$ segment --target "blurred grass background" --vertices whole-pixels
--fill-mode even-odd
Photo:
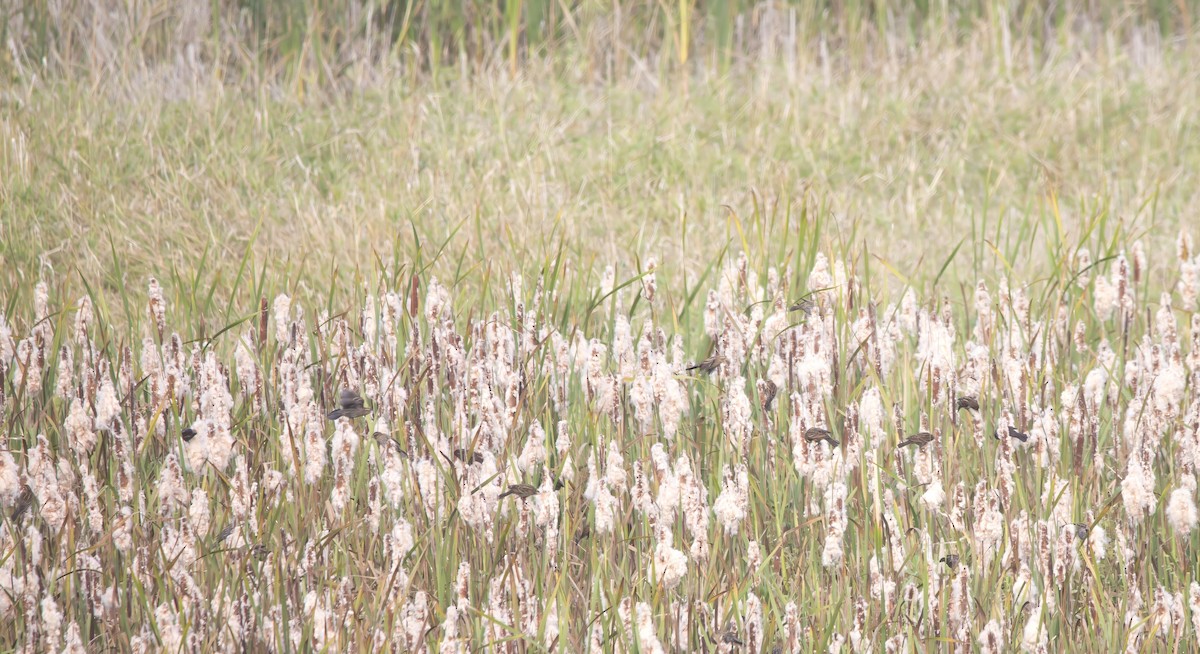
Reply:
[[[1085,25],[1112,27],[1127,36],[1150,25],[1166,37],[1191,32],[1198,0],[1148,0],[1143,2],[1085,1],[1080,2],[965,0],[801,0],[797,2],[662,0],[658,1],[476,0],[443,1],[339,0],[65,0],[46,2],[5,1],[4,27],[7,65],[39,64],[53,69],[94,72],[174,61],[181,56],[209,61],[217,69],[257,80],[285,76],[298,84],[337,85],[354,78],[355,66],[397,60],[434,72],[445,66],[486,67],[505,61],[514,73],[525,60],[561,54],[565,50],[585,61],[588,74],[619,78],[650,61],[654,67],[686,64],[691,57],[728,63],[819,43],[829,48],[860,53],[881,48],[913,47],[932,34],[954,33],[963,37],[986,24],[1005,38],[1032,37],[1049,46]]]
[[[182,277],[211,276],[217,294],[232,287],[220,262],[249,257],[253,268],[318,288],[353,286],[363,270],[440,248],[435,271],[445,278],[477,282],[510,267],[527,268],[564,248],[581,269],[612,262],[630,273],[655,256],[666,284],[697,277],[721,252],[771,238],[796,220],[822,221],[825,237],[917,284],[939,275],[953,281],[1013,270],[1031,278],[1056,267],[1045,235],[1062,225],[1069,240],[1124,244],[1139,239],[1163,252],[1196,214],[1200,160],[1200,80],[1191,0],[1140,2],[541,2],[437,2],[2,0],[0,8],[0,172],[0,281],[7,297],[29,292],[36,279],[98,280],[112,288],[143,288],[145,277],[171,268]]]

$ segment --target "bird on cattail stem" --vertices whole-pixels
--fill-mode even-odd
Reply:
[[[469,451],[463,448],[456,448],[453,452],[454,457],[462,461],[467,462],[482,464],[484,460],[483,454],[477,451]]]
[[[1023,443],[1028,441],[1029,437],[1028,434],[1022,432],[1010,425],[1007,429],[1007,433],[1009,437],[1018,440]],[[996,440],[1000,440],[1001,438],[999,432],[997,431],[993,433]]]
[[[829,430],[817,427],[813,427],[806,430],[804,434],[804,439],[809,442],[814,443],[824,441],[828,441],[832,447],[838,447],[840,443],[833,438]]]
[[[956,402],[956,409],[959,410],[967,409],[973,411],[978,411],[980,407],[978,400],[973,396],[964,396],[958,398]]]
[[[944,563],[952,570],[956,568],[960,560],[958,555],[954,554],[951,554],[944,557],[939,560],[940,563]]]
[[[715,354],[689,367],[684,370],[689,372],[695,370],[705,374],[710,374],[727,361],[723,355]]]
[[[788,312],[794,312],[799,311],[804,313],[806,316],[810,315],[815,307],[815,305],[809,298],[804,298],[788,307]]]
[[[538,493],[538,489],[534,486],[526,484],[514,484],[509,486],[504,492],[500,494],[499,499],[502,499],[507,496],[514,495],[523,499],[527,499],[532,496]]]
[[[17,522],[29,508],[33,502],[34,496],[31,486],[25,485],[20,494],[14,503],[12,511],[10,515],[10,521]]]
[[[739,637],[736,626],[730,623],[720,637],[720,643],[736,647],[746,644]]]
[[[929,432],[920,432],[908,438],[903,440],[897,444],[897,448],[902,448],[911,445],[915,445],[921,448],[923,448],[934,440],[934,435]]]
[[[390,448],[399,454],[402,458],[407,459],[408,455],[401,444],[397,439],[379,431],[374,431],[373,436],[380,447],[385,449]]]
[[[356,392],[350,389],[344,389],[340,392],[338,401],[340,408],[329,413],[327,417],[331,420],[336,420],[344,417],[353,419],[367,415],[370,409],[365,408],[363,398]]]
[[[761,389],[761,407],[764,412],[770,412],[772,406],[778,391],[778,386],[772,381],[768,379],[763,381]]]

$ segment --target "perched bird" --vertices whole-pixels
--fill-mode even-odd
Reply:
[[[810,316],[816,305],[808,298],[803,298],[789,307],[789,312],[802,311],[806,316]]]
[[[218,543],[222,542],[230,536],[233,532],[235,527],[234,523],[229,523],[223,527],[216,537],[216,542]]]
[[[1081,541],[1087,540],[1089,533],[1088,525],[1083,523],[1073,523],[1069,526],[1073,528],[1073,532],[1076,538]]]
[[[329,413],[327,417],[331,420],[335,420],[344,417],[353,419],[367,415],[369,411],[364,405],[364,400],[358,393],[350,389],[344,389],[340,392],[338,401],[340,408]]]
[[[477,451],[471,452],[463,448],[456,448],[453,452],[454,457],[465,462],[469,462],[473,463],[482,464],[484,460],[483,454]]]
[[[774,382],[768,379],[763,381],[760,391],[761,403],[762,410],[765,412],[770,412],[773,403],[776,397],[778,391],[778,387]]]
[[[813,427],[806,430],[804,434],[804,439],[809,442],[816,443],[824,440],[829,442],[832,447],[838,447],[840,443],[833,438],[829,430],[817,427]]]
[[[407,453],[403,448],[402,444],[395,438],[381,432],[375,431],[372,435],[381,448],[387,449],[389,447],[398,453],[402,458],[407,459],[408,457]]]
[[[727,361],[723,355],[715,354],[706,359],[685,369],[685,371],[690,371],[697,370],[701,373],[706,374],[710,374]]]
[[[980,407],[978,400],[973,396],[964,396],[958,398],[956,402],[956,410],[968,409],[974,411],[978,411]]]
[[[25,485],[15,502],[10,517],[10,521],[17,522],[30,507],[34,498],[34,494],[30,486]]]
[[[1022,442],[1027,442],[1029,438],[1028,434],[1021,432],[1014,427],[1010,425],[1007,430],[1009,437],[1016,439]],[[994,436],[998,441],[1001,438],[998,431],[994,432]]]
[[[720,642],[730,645],[737,646],[742,646],[745,644],[738,636],[736,626],[731,624],[726,629],[722,634],[720,638]]]
[[[260,543],[253,546],[249,549],[249,553],[260,560],[265,560],[268,556],[270,552],[269,548]]]
[[[932,442],[935,438],[933,434],[928,432],[920,432],[898,443],[897,448],[901,448],[910,445],[916,445],[921,448]]]
[[[190,442],[197,434],[196,430],[190,427],[182,429],[181,436],[185,442]]]
[[[510,495],[514,495],[524,499],[526,499],[538,493],[538,489],[534,486],[526,484],[514,484],[509,486],[499,497],[501,499]]]
[[[939,562],[944,563],[952,570],[956,568],[959,563],[959,556],[955,554],[950,554],[940,559]]]

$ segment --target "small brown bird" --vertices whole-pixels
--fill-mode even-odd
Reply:
[[[926,432],[919,432],[911,437],[901,441],[897,446],[898,449],[909,445],[916,445],[921,448],[935,440],[933,434]]]
[[[939,562],[944,563],[952,570],[956,568],[959,563],[959,556],[955,554],[950,554],[940,559]]]
[[[761,402],[761,407],[764,412],[770,412],[778,391],[777,385],[772,380],[764,380],[760,390]]]
[[[526,484],[512,484],[498,497],[501,499],[510,495],[514,495],[523,499],[527,499],[532,496],[538,493],[538,489],[534,486]]]
[[[260,543],[249,548],[249,553],[260,560],[264,560],[269,556],[270,552],[269,548]]]
[[[829,430],[817,427],[813,427],[806,430],[804,434],[804,439],[809,442],[816,443],[824,440],[829,442],[832,447],[838,447],[840,443],[833,438]]]
[[[375,431],[372,435],[381,448],[387,449],[389,447],[399,454],[401,458],[408,459],[407,453],[403,448],[402,444],[395,438],[381,432]]]
[[[10,521],[17,522],[30,507],[34,498],[34,494],[30,486],[25,485],[15,502],[10,517]]]
[[[978,411],[980,407],[978,400],[973,396],[964,396],[958,398],[956,402],[956,409],[959,410],[968,409],[972,411]]]
[[[1081,523],[1073,523],[1069,526],[1073,527],[1073,531],[1076,538],[1081,541],[1087,540],[1089,535],[1089,529],[1087,524]]]
[[[736,646],[742,646],[745,644],[738,636],[737,630],[735,625],[729,625],[721,636],[720,641],[725,644]]]
[[[223,527],[216,537],[216,542],[218,543],[222,542],[230,536],[233,532],[235,527],[234,523],[229,523]]]
[[[1028,434],[1021,432],[1014,427],[1010,425],[1007,430],[1009,437],[1018,440],[1023,443],[1028,441],[1029,437]],[[994,432],[994,436],[998,441],[1001,438],[998,431]]]
[[[331,420],[336,420],[344,417],[353,419],[369,414],[369,409],[365,408],[363,398],[356,392],[347,388],[340,392],[338,401],[340,408],[329,413],[327,417]]]
[[[470,463],[482,464],[484,460],[483,454],[477,451],[471,452],[463,448],[456,448],[453,452],[454,457],[462,461],[467,462],[469,458]]]
[[[802,312],[807,316],[809,316],[815,308],[815,304],[808,298],[803,298],[789,307],[789,312],[794,312],[798,311]]]
[[[181,433],[182,439],[186,442],[190,442],[197,434],[196,430],[190,427],[188,427],[183,429]]]
[[[691,371],[696,370],[704,374],[710,374],[727,361],[723,355],[715,354],[706,359],[689,367],[685,368],[685,371]]]

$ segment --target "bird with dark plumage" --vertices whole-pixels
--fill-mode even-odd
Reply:
[[[960,559],[958,555],[954,554],[951,554],[944,557],[939,560],[940,563],[944,563],[952,570],[956,568],[959,563]]]
[[[956,409],[959,410],[967,409],[973,411],[978,411],[980,407],[978,400],[973,396],[964,396],[958,398],[956,402]]]
[[[935,438],[933,434],[929,432],[920,432],[904,440],[897,444],[897,448],[902,448],[911,445],[915,445],[921,448],[934,441]]]
[[[804,439],[809,442],[816,443],[823,441],[828,441],[832,447],[838,447],[840,443],[833,438],[829,430],[817,427],[813,427],[806,430],[804,434]]]
[[[1029,438],[1028,434],[1022,432],[1010,425],[1007,430],[1008,436],[1022,442],[1027,442]],[[996,440],[1000,440],[1001,438],[999,432],[997,431],[993,433]]]
[[[342,390],[339,395],[338,401],[340,408],[329,413],[327,417],[331,420],[336,420],[343,417],[352,419],[364,416],[370,413],[369,409],[365,408],[363,398],[356,392],[348,388]]]
[[[482,464],[484,460],[483,454],[477,451],[469,451],[463,448],[455,448],[453,454],[455,458],[465,462],[472,463]]]

